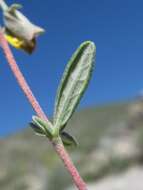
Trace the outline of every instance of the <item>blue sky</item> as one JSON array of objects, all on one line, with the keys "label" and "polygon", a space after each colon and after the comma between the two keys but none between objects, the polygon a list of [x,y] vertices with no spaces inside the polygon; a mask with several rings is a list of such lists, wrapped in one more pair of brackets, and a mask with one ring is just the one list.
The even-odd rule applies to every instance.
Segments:
[{"label": "blue sky", "polygon": [[[18,1],[10,0],[5,1],[10,4],[15,2],[23,4],[23,13],[35,23],[46,28],[46,33],[38,39],[38,46],[35,52],[30,56],[20,51],[18,51],[12,48],[16,59],[34,93],[44,110],[49,116],[52,115],[55,95],[58,84],[63,71],[66,64],[71,55],[80,43],[86,40],[91,40],[95,42],[97,49],[96,65],[90,85],[80,105],[81,108],[89,106],[93,106],[99,104],[104,104],[117,101],[125,101],[135,96],[143,87],[143,13],[142,9],[143,5],[143,1],[123,0],[118,1],[112,0],[67,0],[42,0],[44,1],[38,0],[16,0]],[[12,133],[22,128],[27,127],[27,123],[31,120],[31,117],[34,113],[31,107],[21,91],[15,80],[1,51],[0,52],[0,88],[0,117],[1,121],[0,130],[0,136]]]}]

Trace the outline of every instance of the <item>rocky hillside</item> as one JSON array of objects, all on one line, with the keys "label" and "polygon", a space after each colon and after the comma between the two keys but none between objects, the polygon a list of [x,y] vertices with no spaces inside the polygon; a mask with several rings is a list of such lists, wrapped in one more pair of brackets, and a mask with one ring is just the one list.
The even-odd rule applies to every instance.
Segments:
[{"label": "rocky hillside", "polygon": [[[75,149],[70,147],[69,151],[78,169],[86,181],[91,184],[91,190],[94,189],[95,184],[100,187],[99,184],[101,182],[111,184],[107,182],[112,181],[117,182],[111,177],[121,175],[121,180],[127,171],[129,176],[129,171],[133,172],[135,167],[136,170],[142,168],[143,156],[143,122],[142,113],[143,113],[141,104],[142,100],[138,100],[130,103],[117,104],[93,108],[86,109],[75,114],[69,124],[68,129],[77,139],[80,145]],[[71,179],[63,167],[63,165],[56,155],[51,146],[46,139],[35,135],[31,129],[27,129],[21,133],[5,139],[0,140],[0,190],[58,190],[71,189]],[[120,190],[127,190],[127,186],[126,188],[121,185]],[[136,171],[138,180],[140,175],[141,176],[139,171]],[[117,190],[116,186],[113,188],[108,188]],[[107,179],[107,181],[103,181]]]}]

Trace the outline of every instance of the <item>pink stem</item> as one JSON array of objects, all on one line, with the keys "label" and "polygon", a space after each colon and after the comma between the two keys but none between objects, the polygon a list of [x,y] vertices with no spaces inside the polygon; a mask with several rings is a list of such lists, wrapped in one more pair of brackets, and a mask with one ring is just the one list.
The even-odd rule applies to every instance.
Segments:
[{"label": "pink stem", "polygon": [[[2,30],[0,30],[0,43],[5,55],[11,69],[13,73],[16,78],[19,85],[23,91],[33,108],[39,117],[45,120],[48,120],[47,116],[46,116],[32,92],[26,81],[17,64],[12,53],[6,40],[3,34]],[[61,159],[64,163],[65,166],[69,172],[75,184],[79,190],[87,190],[86,184],[80,176],[76,168],[72,162],[61,141],[56,141],[58,142],[52,142],[54,148],[57,153]]]},{"label": "pink stem", "polygon": [[51,143],[54,145],[55,149],[55,150],[60,157],[62,159],[65,166],[69,172],[72,177],[75,184],[79,190],[88,190],[86,185],[84,181],[82,179],[77,170],[73,164],[70,158],[68,153],[66,151],[64,147],[62,142],[60,143],[59,144],[59,140],[58,143],[53,143],[55,142]]},{"label": "pink stem", "polygon": [[19,85],[23,91],[33,108],[39,117],[43,118],[43,119],[47,120],[47,118],[45,114],[41,108],[38,102],[34,96],[30,88],[25,80],[25,79],[19,68],[9,47],[7,41],[6,41],[2,32],[1,30],[0,33],[0,42],[3,49],[4,53],[6,57],[10,67],[13,73],[16,78]]}]

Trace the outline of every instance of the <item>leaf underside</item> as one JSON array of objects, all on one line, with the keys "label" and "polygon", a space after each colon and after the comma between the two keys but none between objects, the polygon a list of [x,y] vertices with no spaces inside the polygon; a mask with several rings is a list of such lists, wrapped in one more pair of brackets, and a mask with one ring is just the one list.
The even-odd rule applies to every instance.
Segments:
[{"label": "leaf underside", "polygon": [[63,132],[60,134],[63,144],[67,146],[77,146],[78,144],[77,140],[72,136],[66,132]]},{"label": "leaf underside", "polygon": [[88,85],[91,75],[93,69],[95,54],[95,50],[96,50],[95,46],[93,42],[88,41],[83,43],[82,43],[75,53],[73,55],[68,63],[59,86],[56,98],[54,114],[54,126],[58,127],[62,130],[63,129],[75,110],[82,96]]},{"label": "leaf underside", "polygon": [[44,128],[42,128],[36,125],[32,122],[28,124],[30,125],[30,127],[34,130],[36,134],[42,136],[46,136],[45,133],[46,133]]}]

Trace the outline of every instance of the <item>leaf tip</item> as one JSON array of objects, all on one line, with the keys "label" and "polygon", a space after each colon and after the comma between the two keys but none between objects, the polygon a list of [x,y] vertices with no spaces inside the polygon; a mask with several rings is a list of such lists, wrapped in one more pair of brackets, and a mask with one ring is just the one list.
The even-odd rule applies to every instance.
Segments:
[{"label": "leaf tip", "polygon": [[94,42],[89,40],[88,40],[84,42],[83,41],[82,46],[89,46],[91,49],[96,50],[96,46]]}]

